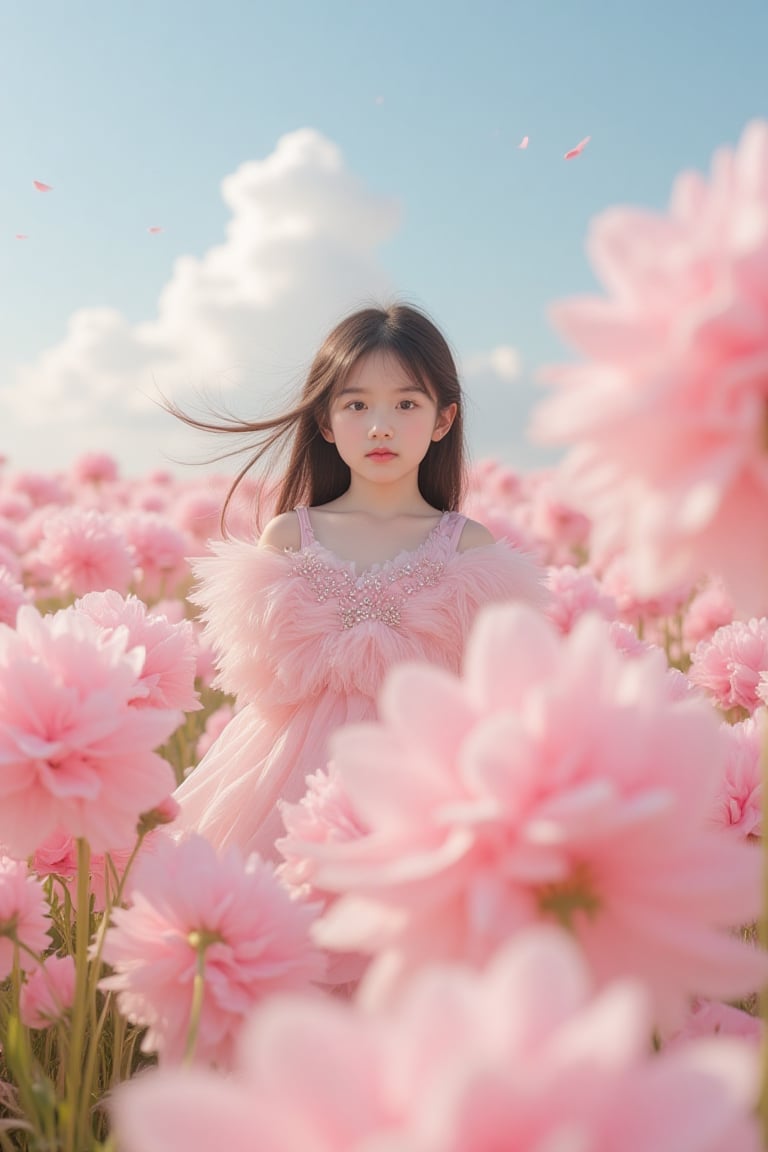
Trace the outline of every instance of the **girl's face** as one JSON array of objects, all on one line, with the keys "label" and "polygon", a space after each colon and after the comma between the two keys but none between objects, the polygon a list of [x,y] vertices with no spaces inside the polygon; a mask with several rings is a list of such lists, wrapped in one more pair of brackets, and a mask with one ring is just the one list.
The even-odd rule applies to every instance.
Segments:
[{"label": "girl's face", "polygon": [[352,472],[371,480],[392,482],[417,471],[432,441],[440,440],[448,432],[456,414],[455,403],[439,411],[435,398],[423,390],[408,374],[394,355],[376,351],[362,358],[351,371],[344,386],[333,398],[330,405],[328,426],[320,429],[324,439],[335,444],[340,455]]}]

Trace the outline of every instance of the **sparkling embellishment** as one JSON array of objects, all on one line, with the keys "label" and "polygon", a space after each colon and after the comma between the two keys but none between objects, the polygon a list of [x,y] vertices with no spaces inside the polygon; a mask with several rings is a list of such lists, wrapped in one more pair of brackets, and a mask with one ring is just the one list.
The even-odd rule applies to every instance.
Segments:
[{"label": "sparkling embellishment", "polygon": [[397,629],[401,622],[401,610],[405,599],[420,589],[437,585],[445,566],[444,561],[426,558],[418,559],[416,553],[402,563],[370,570],[357,577],[349,567],[337,567],[322,560],[311,547],[297,554],[294,572],[308,581],[317,602],[321,604],[334,599],[338,601],[341,628],[345,630],[365,621],[376,621]]}]

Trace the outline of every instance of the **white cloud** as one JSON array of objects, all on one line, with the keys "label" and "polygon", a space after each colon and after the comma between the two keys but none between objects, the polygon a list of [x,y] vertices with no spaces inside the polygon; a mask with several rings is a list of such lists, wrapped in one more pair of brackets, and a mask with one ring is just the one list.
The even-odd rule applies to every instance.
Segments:
[{"label": "white cloud", "polygon": [[[98,448],[116,451],[132,468],[161,463],[161,449],[190,458],[189,436],[152,402],[156,386],[182,401],[201,389],[246,387],[248,413],[259,411],[260,401],[299,376],[325,332],[348,309],[392,295],[392,285],[377,260],[377,248],[398,229],[399,205],[372,193],[346,168],[338,147],[319,133],[307,128],[282,137],[267,159],[246,163],[222,181],[222,195],[231,212],[224,241],[199,258],[179,257],[158,301],[155,318],[134,325],[113,308],[83,308],[72,314],[64,339],[29,364],[18,367],[11,386],[0,390],[0,409],[6,429],[10,422],[32,434],[26,438],[40,463],[40,444],[50,445],[49,464],[61,465],[79,452]],[[22,464],[21,440],[11,447],[13,463]]]},{"label": "white cloud", "polygon": [[[223,241],[198,258],[180,256],[149,320],[134,324],[113,307],[82,308],[71,315],[63,341],[16,369],[11,385],[0,389],[0,421],[5,437],[2,447],[16,467],[64,468],[77,454],[96,449],[113,453],[133,475],[177,459],[189,461],[222,447],[180,425],[154,403],[158,387],[194,411],[201,392],[217,396],[232,392],[231,407],[245,418],[275,408],[278,395],[298,385],[318,344],[338,317],[363,304],[395,297],[395,288],[379,262],[378,250],[400,227],[399,205],[372,192],[346,167],[337,145],[314,130],[305,129],[283,136],[269,157],[244,164],[221,182],[222,196],[231,214]],[[516,349],[502,345],[465,360],[470,435],[475,457],[498,454],[525,468],[541,463],[541,451],[527,444],[524,433],[534,392],[524,378]]]},{"label": "white cloud", "polygon": [[506,382],[513,382],[520,379],[522,368],[519,352],[514,347],[503,345],[495,348],[488,352],[477,354],[468,358],[465,363],[465,372],[471,376],[489,375]]}]

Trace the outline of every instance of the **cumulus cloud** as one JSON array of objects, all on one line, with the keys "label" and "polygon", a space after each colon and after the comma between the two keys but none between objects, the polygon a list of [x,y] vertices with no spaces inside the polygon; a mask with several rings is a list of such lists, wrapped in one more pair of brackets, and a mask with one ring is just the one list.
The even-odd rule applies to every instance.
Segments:
[{"label": "cumulus cloud", "polygon": [[[134,324],[113,307],[88,307],[73,312],[62,341],[42,352],[35,361],[16,368],[8,385],[0,389],[0,421],[15,466],[64,467],[78,454],[95,449],[112,452],[133,474],[175,460],[192,460],[222,446],[194,436],[157,406],[158,388],[195,412],[201,393],[226,403],[246,418],[275,408],[287,390],[297,386],[323,336],[342,314],[362,304],[394,298],[398,291],[379,261],[379,249],[400,227],[400,205],[373,192],[346,166],[338,146],[315,130],[305,129],[284,135],[267,158],[245,163],[221,182],[221,194],[230,214],[223,241],[198,258],[185,255],[177,259],[150,318]],[[467,383],[470,433],[476,456],[496,454],[525,467],[541,463],[542,450],[528,446],[524,433],[534,392],[524,376],[516,349],[505,344],[467,358],[462,369]]]},{"label": "cumulus cloud", "polygon": [[64,339],[31,362],[16,369],[11,385],[0,390],[0,412],[10,421],[33,432],[38,444],[47,429],[56,429],[57,445],[71,454],[93,448],[132,449],[133,460],[151,429],[161,434],[153,442],[155,464],[161,439],[164,449],[181,442],[171,420],[153,404],[156,387],[182,401],[203,389],[247,386],[248,407],[257,412],[263,398],[299,375],[328,328],[345,312],[363,302],[392,296],[392,284],[378,262],[377,250],[398,228],[401,214],[395,201],[377,196],[347,169],[338,147],[316,131],[305,129],[283,136],[267,159],[246,163],[222,181],[222,196],[231,213],[224,241],[197,259],[187,255],[177,260],[152,318],[134,325],[113,308],[82,308],[71,316]]}]

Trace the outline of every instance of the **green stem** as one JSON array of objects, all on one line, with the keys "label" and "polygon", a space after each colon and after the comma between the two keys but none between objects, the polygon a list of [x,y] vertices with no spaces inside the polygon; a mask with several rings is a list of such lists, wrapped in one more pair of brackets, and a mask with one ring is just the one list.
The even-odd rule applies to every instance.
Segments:
[{"label": "green stem", "polygon": [[86,1139],[85,1130],[87,1122],[90,1086],[82,1081],[83,1047],[90,1007],[88,1000],[88,954],[90,911],[90,893],[89,882],[90,848],[87,840],[78,837],[77,844],[78,866],[75,935],[75,964],[76,976],[66,1090],[66,1152],[81,1152],[91,1141]]},{"label": "green stem", "polygon": [[183,1060],[183,1064],[187,1066],[192,1063],[199,1033],[204,995],[205,955],[206,942],[199,942],[198,948],[190,1014],[190,1021]]}]

